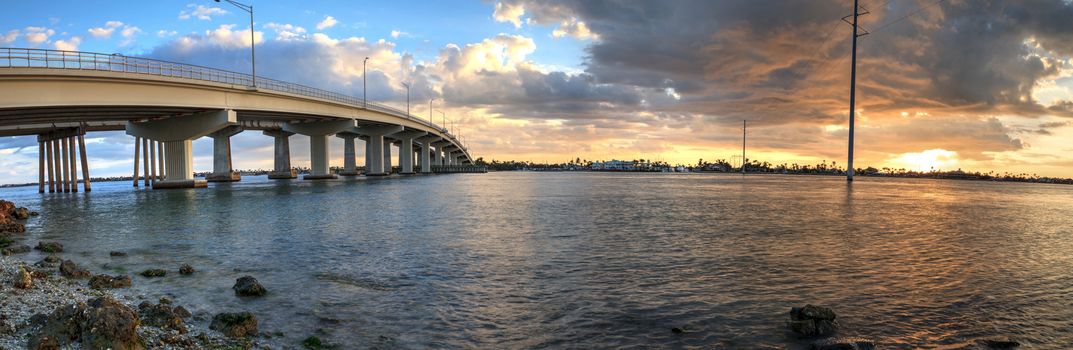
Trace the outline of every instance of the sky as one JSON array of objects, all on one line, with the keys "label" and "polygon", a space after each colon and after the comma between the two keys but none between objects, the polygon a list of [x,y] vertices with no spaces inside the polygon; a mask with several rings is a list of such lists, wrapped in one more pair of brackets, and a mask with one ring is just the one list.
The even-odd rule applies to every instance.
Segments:
[{"label": "sky", "polygon": [[[428,116],[428,99],[436,98],[433,108],[444,113],[478,158],[561,163],[573,159],[649,159],[685,164],[731,158],[740,153],[742,121],[747,121],[749,158],[780,164],[846,163],[851,27],[839,19],[853,11],[850,0],[721,1],[569,0],[506,0],[498,1],[348,1],[254,2],[258,75],[361,96],[363,57],[370,57],[367,76],[369,99],[405,108],[407,81],[414,115]],[[1069,0],[863,0],[862,26],[871,33],[858,39],[855,166],[861,167],[986,171],[1073,178],[1073,4]],[[14,1],[0,15],[0,47],[36,47],[142,56],[246,72],[250,69],[249,14],[223,1],[53,1],[49,7]],[[88,135],[92,176],[130,175],[134,139],[118,132]],[[0,137],[0,183],[36,182],[37,147],[34,137]],[[233,138],[235,168],[271,168],[271,139],[251,130]],[[211,140],[195,140],[195,169],[211,170]],[[308,165],[308,142],[298,135],[291,139],[293,165]],[[332,145],[333,165],[342,164],[341,138]]]}]

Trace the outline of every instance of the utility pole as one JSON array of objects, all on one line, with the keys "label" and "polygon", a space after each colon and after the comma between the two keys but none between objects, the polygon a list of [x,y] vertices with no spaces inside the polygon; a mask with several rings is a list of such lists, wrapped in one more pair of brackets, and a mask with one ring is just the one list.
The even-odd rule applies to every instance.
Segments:
[{"label": "utility pole", "polygon": [[[867,30],[863,30],[863,33],[859,33],[860,27],[858,21],[858,16],[870,13],[867,10],[863,13],[860,12],[859,0],[854,0],[854,10],[853,14],[842,18],[842,20],[852,25],[853,29],[852,43],[851,64],[850,98],[849,105],[849,122],[847,176],[847,181],[853,181],[854,171],[853,163],[854,157],[854,141],[855,101],[856,58],[857,56],[857,38],[869,34]],[[846,20],[847,18],[852,16],[852,22]]]},{"label": "utility pole", "polygon": [[743,120],[743,129],[742,152],[742,162],[741,171],[743,175],[745,174],[746,170],[745,171],[746,161],[746,120]]}]

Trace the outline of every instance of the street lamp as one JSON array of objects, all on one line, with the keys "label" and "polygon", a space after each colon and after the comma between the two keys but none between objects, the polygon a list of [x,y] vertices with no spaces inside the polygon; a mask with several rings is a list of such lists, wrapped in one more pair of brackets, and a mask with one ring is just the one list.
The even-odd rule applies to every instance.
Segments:
[{"label": "street lamp", "polygon": [[363,108],[367,108],[367,95],[366,74],[366,65],[369,58],[370,57],[365,57],[363,61]]},{"label": "street lamp", "polygon": [[406,94],[407,99],[406,106],[407,106],[406,111],[407,118],[411,117],[410,116],[410,94],[409,96],[410,89],[410,85],[407,83],[401,83],[405,88],[406,86],[407,96]]},{"label": "street lamp", "polygon": [[432,102],[438,98],[431,98],[429,101],[429,120],[430,126],[434,126],[433,119],[433,113]]},{"label": "street lamp", "polygon": [[436,111],[441,114],[441,122],[442,128],[446,133],[446,124],[445,113],[442,111]]},{"label": "street lamp", "polygon": [[[256,89],[256,74],[255,51],[255,39],[254,18],[253,5],[247,5],[231,0],[223,0],[249,13],[250,17],[251,55],[252,86]],[[222,0],[213,0],[218,3]]]}]

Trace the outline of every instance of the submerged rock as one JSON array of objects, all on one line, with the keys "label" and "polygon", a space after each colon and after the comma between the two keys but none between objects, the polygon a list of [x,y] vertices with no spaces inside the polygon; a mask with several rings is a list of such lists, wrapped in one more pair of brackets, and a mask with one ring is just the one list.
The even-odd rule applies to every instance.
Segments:
[{"label": "submerged rock", "polygon": [[160,277],[164,277],[166,274],[166,270],[162,269],[147,269],[140,274],[143,276],[149,278]]},{"label": "submerged rock", "polygon": [[195,270],[191,265],[187,264],[182,264],[179,268],[178,272],[182,275],[188,275],[192,274],[196,271]]},{"label": "submerged rock", "polygon": [[18,220],[27,220],[31,216],[31,212],[27,208],[23,207],[13,208],[10,213],[12,217]]},{"label": "submerged rock", "polygon": [[833,338],[828,338],[817,340],[810,345],[810,350],[872,350],[876,349],[875,343],[870,339],[855,337],[837,337]]},{"label": "submerged rock", "polygon": [[34,264],[35,266],[43,268],[55,268],[60,265],[62,260],[57,256],[53,255],[49,255]]},{"label": "submerged rock", "polygon": [[838,327],[838,322],[835,320],[837,316],[831,309],[824,307],[809,304],[803,307],[795,307],[790,310],[790,320],[788,323],[790,330],[798,334],[809,337],[830,335],[836,332]]},{"label": "submerged rock", "polygon": [[60,264],[59,271],[64,277],[77,279],[86,278],[91,275],[89,271],[83,268],[78,267],[73,261],[69,260],[65,260]]},{"label": "submerged rock", "polygon": [[27,253],[31,251],[31,247],[27,245],[23,244],[19,244],[17,245],[11,245],[7,247],[0,250],[0,254],[6,256],[10,255],[17,254]]},{"label": "submerged rock", "polygon": [[210,325],[210,329],[218,331],[230,337],[239,338],[255,335],[257,331],[257,321],[254,315],[249,312],[240,312],[238,313],[220,313],[215,315]]},{"label": "submerged rock", "polygon": [[97,289],[109,289],[130,287],[132,283],[132,280],[130,276],[123,276],[119,275],[115,276],[102,275],[94,275],[90,280],[89,283],[90,288]]},{"label": "submerged rock", "polygon": [[325,342],[316,336],[310,336],[303,340],[302,344],[305,349],[312,350],[320,350],[335,349],[339,346]]},{"label": "submerged rock", "polygon": [[127,256],[127,253],[119,251],[110,251],[109,254],[110,256],[115,257],[123,257]]},{"label": "submerged rock", "polygon": [[48,315],[40,314],[31,318],[31,326],[37,331],[31,335],[27,346],[32,349],[56,349],[79,341],[83,348],[96,349],[133,350],[144,349],[143,343],[137,334],[137,327],[141,324],[138,315],[132,309],[109,297],[91,299],[88,303],[77,303],[58,308]]},{"label": "submerged rock", "polygon": [[981,343],[991,349],[1000,349],[1004,350],[1013,349],[1020,347],[1020,343],[1016,341],[1010,340],[987,339],[981,341]]},{"label": "submerged rock", "polygon": [[233,287],[237,296],[263,296],[268,292],[256,279],[251,276],[244,276],[237,279],[235,284]]},{"label": "submerged rock", "polygon": [[147,325],[167,329],[175,330],[182,334],[186,333],[187,329],[183,322],[183,318],[189,317],[179,313],[167,303],[154,304],[146,302],[139,305],[139,311],[141,318]]},{"label": "submerged rock", "polygon": [[58,253],[63,252],[63,245],[57,242],[39,242],[37,246],[33,248],[47,253]]}]

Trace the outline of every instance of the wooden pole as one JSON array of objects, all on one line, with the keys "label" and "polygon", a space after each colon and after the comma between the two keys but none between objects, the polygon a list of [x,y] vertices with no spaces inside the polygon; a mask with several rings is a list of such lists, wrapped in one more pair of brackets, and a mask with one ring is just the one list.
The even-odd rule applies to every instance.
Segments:
[{"label": "wooden pole", "polygon": [[44,142],[39,140],[39,193],[45,193],[45,161]]},{"label": "wooden pole", "polygon": [[139,187],[139,162],[141,138],[139,137],[135,137],[135,141],[134,158],[133,181],[133,187]]},{"label": "wooden pole", "polygon": [[71,174],[70,173],[71,183],[71,188],[72,192],[78,192],[78,163],[76,159],[77,155],[77,145],[76,138],[73,136],[66,138],[69,145],[69,159]]},{"label": "wooden pole", "polygon": [[85,146],[84,135],[79,135],[78,139],[83,177],[84,190],[87,192],[91,191],[91,184],[88,166],[87,152]]},{"label": "wooden pole", "polygon": [[46,160],[48,171],[48,182],[49,180],[48,191],[50,193],[54,193],[56,190],[56,174],[54,165],[54,158],[55,160],[53,145],[54,140],[46,141],[45,147],[46,149]]}]

